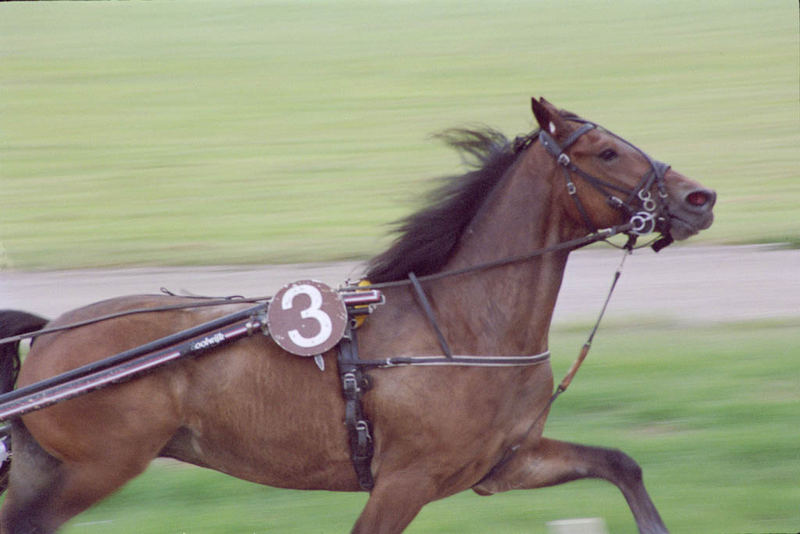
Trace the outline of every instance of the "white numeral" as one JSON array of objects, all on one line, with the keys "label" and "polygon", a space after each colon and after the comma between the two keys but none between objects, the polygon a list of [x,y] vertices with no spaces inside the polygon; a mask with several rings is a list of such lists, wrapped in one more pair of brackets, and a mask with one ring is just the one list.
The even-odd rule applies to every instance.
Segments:
[{"label": "white numeral", "polygon": [[321,309],[323,299],[321,293],[317,288],[310,285],[302,284],[290,287],[284,294],[281,301],[282,310],[287,310],[292,308],[292,304],[296,296],[302,294],[308,295],[311,301],[310,306],[299,313],[302,319],[314,319],[319,325],[319,332],[315,335],[311,337],[305,337],[296,329],[289,330],[287,333],[292,342],[301,347],[307,348],[317,346],[323,344],[332,334],[332,324],[330,316]]}]

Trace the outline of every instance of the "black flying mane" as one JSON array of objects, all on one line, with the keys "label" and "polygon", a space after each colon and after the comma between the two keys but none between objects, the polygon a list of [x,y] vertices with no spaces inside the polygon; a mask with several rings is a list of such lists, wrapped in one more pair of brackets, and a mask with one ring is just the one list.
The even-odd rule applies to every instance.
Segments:
[{"label": "black flying mane", "polygon": [[410,271],[419,276],[433,273],[442,269],[453,253],[462,234],[519,154],[520,142],[534,138],[535,134],[511,144],[504,135],[492,129],[476,130],[455,129],[447,131],[440,136],[449,145],[460,151],[465,160],[474,169],[463,175],[444,178],[444,184],[430,194],[428,206],[396,223],[399,235],[390,248],[370,261],[365,276],[372,283],[388,282],[407,278]]}]

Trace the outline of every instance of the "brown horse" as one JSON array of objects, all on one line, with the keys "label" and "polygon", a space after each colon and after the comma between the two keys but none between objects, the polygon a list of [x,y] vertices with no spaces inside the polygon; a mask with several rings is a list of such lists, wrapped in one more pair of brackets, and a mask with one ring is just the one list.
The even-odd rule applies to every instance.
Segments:
[{"label": "brown horse", "polygon": [[[312,359],[288,355],[268,336],[254,336],[196,358],[178,362],[141,378],[57,404],[14,420],[12,435],[13,455],[8,493],[2,509],[2,533],[49,533],[141,473],[158,456],[172,457],[258,483],[285,488],[359,491],[351,456],[335,350],[323,354],[327,369],[321,372]],[[463,268],[525,254],[619,224],[684,239],[711,225],[715,193],[651,158],[626,141],[543,100],[532,100],[539,131],[510,143],[497,132],[451,132],[449,142],[478,159],[473,171],[446,182],[426,208],[406,219],[395,244],[371,262],[365,276],[375,283]],[[513,489],[536,488],[588,477],[605,478],[623,491],[641,533],[667,532],[645,489],[638,463],[620,451],[550,440],[541,436],[554,379],[548,361],[536,365],[407,367],[370,370],[371,387],[363,397],[364,411],[372,425],[374,486],[353,533],[401,533],[425,504],[471,488],[482,496]],[[496,356],[546,353],[549,327],[569,251],[559,250],[522,262],[422,282],[442,334],[455,354]],[[242,308],[241,303],[221,307],[138,314],[37,338],[19,373],[18,386],[25,386]],[[385,288],[386,302],[358,329],[361,358],[441,354],[440,342],[409,285]],[[100,302],[65,314],[51,324],[62,325],[118,311],[192,301],[170,296],[130,296]]]}]

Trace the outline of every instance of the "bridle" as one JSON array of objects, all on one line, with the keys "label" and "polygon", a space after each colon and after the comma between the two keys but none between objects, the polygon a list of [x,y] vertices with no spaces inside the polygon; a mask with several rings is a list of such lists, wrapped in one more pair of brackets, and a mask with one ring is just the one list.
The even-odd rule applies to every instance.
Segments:
[{"label": "bridle", "polygon": [[[670,234],[670,218],[667,203],[668,195],[664,181],[665,175],[670,166],[652,158],[646,153],[623,138],[587,120],[576,118],[565,119],[582,125],[570,134],[561,145],[547,132],[543,129],[530,137],[528,142],[517,146],[521,148],[537,139],[563,170],[567,191],[574,202],[586,226],[594,234],[598,229],[590,218],[577,193],[577,188],[572,178],[573,174],[578,176],[606,197],[607,204],[621,212],[630,225],[630,229],[625,232],[633,239],[639,236],[657,231],[663,236],[651,246],[657,251],[669,245],[673,240]],[[573,163],[567,151],[580,137],[593,129],[600,129],[629,146],[645,158],[651,168],[640,180],[636,188],[628,189],[597,177],[586,172]],[[655,185],[656,197],[651,193]]]}]

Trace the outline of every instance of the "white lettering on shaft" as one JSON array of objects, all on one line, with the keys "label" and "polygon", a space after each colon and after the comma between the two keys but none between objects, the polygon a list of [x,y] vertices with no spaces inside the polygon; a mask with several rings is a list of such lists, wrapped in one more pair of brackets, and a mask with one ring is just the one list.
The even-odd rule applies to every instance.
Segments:
[{"label": "white lettering on shaft", "polygon": [[226,340],[225,334],[218,332],[212,336],[206,337],[199,341],[192,344],[191,348],[194,350],[199,350],[211,347],[219,344]]}]

